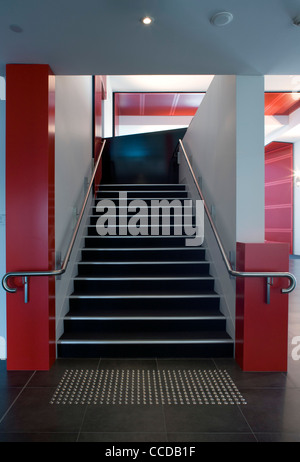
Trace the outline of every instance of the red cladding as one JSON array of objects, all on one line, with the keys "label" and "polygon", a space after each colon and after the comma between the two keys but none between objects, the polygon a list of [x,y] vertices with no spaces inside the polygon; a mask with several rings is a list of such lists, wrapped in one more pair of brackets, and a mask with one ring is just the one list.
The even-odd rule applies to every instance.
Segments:
[{"label": "red cladding", "polygon": [[[94,160],[96,163],[101,148],[103,135],[102,130],[102,100],[106,99],[106,76],[95,76],[94,79],[94,125],[94,154],[95,158]],[[95,187],[100,184],[102,176],[101,164],[95,177]],[[100,164],[103,163],[101,159]]]},{"label": "red cladding", "polygon": [[277,242],[285,242],[289,244],[289,251],[293,254],[293,144],[289,143],[274,142],[266,146],[265,153],[265,237],[266,241]]},{"label": "red cladding", "polygon": [[[46,270],[55,269],[55,158],[54,154],[55,144],[55,78],[48,65],[7,65],[6,75],[6,211],[7,271]],[[55,359],[55,278],[41,277],[30,277],[29,282],[29,303],[24,305],[24,292],[22,287],[14,294],[7,294],[7,369],[12,370],[48,370]]]},{"label": "red cladding", "polygon": [[300,97],[291,93],[285,93],[281,92],[277,93],[271,93],[267,92],[269,93],[265,93],[265,115],[289,115],[293,112],[300,107]]},{"label": "red cladding", "polygon": [[[254,278],[237,278],[236,285],[236,349],[235,353],[236,361],[244,371],[287,371],[288,343],[288,294],[281,294],[281,288],[287,287],[288,281],[284,279],[274,279],[270,295],[270,304],[266,304],[266,278]],[[272,243],[253,244],[237,243],[237,270],[242,271],[276,271],[285,272],[289,271],[289,257],[288,244]]]},{"label": "red cladding", "polygon": [[203,93],[115,93],[115,115],[122,116],[194,116],[203,98]]}]

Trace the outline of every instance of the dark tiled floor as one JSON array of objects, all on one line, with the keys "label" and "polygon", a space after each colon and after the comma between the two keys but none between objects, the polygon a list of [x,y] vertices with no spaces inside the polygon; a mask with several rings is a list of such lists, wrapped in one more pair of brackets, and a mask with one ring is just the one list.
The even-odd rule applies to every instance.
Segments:
[{"label": "dark tiled floor", "polygon": [[[287,373],[243,373],[233,360],[212,359],[202,360],[112,360],[108,359],[72,360],[57,360],[50,372],[6,372],[6,361],[0,361],[0,442],[103,442],[110,443],[135,442],[163,442],[167,443],[202,442],[300,442],[300,360],[292,359],[292,339],[300,334],[300,283],[290,298],[289,343],[289,367]],[[215,404],[195,405],[156,404],[152,405],[62,404],[50,404],[51,399],[66,369],[91,370],[112,368],[119,369],[148,369],[160,371],[166,368],[177,369],[226,370],[245,399],[248,404],[219,405]],[[300,259],[292,259],[290,269],[300,282]]]}]

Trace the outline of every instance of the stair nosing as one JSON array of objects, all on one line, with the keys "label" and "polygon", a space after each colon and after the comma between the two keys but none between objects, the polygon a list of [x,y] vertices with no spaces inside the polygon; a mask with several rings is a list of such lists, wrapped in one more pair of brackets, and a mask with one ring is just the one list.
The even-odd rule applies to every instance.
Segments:
[{"label": "stair nosing", "polygon": [[67,298],[74,299],[137,299],[147,299],[176,298],[220,298],[221,296],[220,294],[210,293],[205,294],[153,294],[120,294],[118,295],[114,294],[106,295],[100,294],[87,295],[85,294],[71,295]]},{"label": "stair nosing", "polygon": [[59,339],[57,343],[62,344],[78,344],[76,345],[83,344],[222,344],[227,343],[233,344],[233,339],[221,339],[215,338],[217,339],[192,339],[186,340],[172,339],[168,340],[164,339],[158,340],[148,340],[144,339],[126,340],[87,340],[79,339],[74,340],[68,339],[69,340]]},{"label": "stair nosing", "polygon": [[215,320],[222,321],[226,318],[221,314],[218,316],[188,316],[81,316],[72,316],[72,315],[63,317],[66,320],[78,321],[107,320],[117,321],[120,320],[130,320],[128,321],[135,320],[139,321],[150,320],[164,321],[183,320],[204,320],[202,321],[211,320]]},{"label": "stair nosing", "polygon": [[171,265],[192,264],[199,265],[208,264],[212,263],[208,260],[198,261],[159,261],[161,262],[153,261],[147,261],[143,260],[145,261],[108,261],[110,262],[103,261],[105,262],[97,261],[81,261],[77,262],[77,265],[90,265],[88,264],[97,265],[149,265],[147,264],[154,265]]},{"label": "stair nosing", "polygon": [[187,246],[185,247],[145,247],[147,248],[141,247],[133,247],[135,248],[127,247],[122,247],[118,248],[118,247],[109,248],[103,247],[105,248],[98,247],[94,248],[90,247],[90,248],[83,247],[79,250],[84,250],[93,251],[97,250],[106,251],[117,251],[121,250],[128,251],[136,251],[145,250],[149,251],[158,250],[194,250],[192,251],[199,250],[205,250],[208,248],[201,246],[197,247]]},{"label": "stair nosing", "polygon": [[128,234],[124,235],[113,235],[108,234],[104,235],[86,235],[81,237],[86,238],[113,238],[111,239],[118,238],[126,238],[131,239],[136,238],[134,239],[145,238],[152,238],[156,239],[165,238],[188,238],[193,239],[193,236],[185,235],[184,234],[178,235],[140,235],[140,234],[135,236],[133,235]]},{"label": "stair nosing", "polygon": [[182,183],[105,183],[97,185],[98,190],[102,185],[102,187],[113,186],[179,186],[186,187],[186,185]]},{"label": "stair nosing", "polygon": [[153,277],[149,276],[139,277],[140,276],[124,277],[120,276],[118,277],[110,276],[112,277],[92,276],[76,276],[71,279],[75,281],[86,280],[105,280],[109,281],[114,280],[150,280],[156,281],[179,280],[214,280],[216,279],[212,276],[198,276],[200,277],[194,276],[196,277],[190,276],[192,277],[186,276],[169,276]]}]

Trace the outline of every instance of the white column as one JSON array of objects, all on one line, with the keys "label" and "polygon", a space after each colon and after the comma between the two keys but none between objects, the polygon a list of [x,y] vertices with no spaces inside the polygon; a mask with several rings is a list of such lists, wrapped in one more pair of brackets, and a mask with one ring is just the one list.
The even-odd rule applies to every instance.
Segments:
[{"label": "white column", "polygon": [[238,242],[257,243],[263,243],[265,238],[264,209],[265,180],[264,173],[264,76],[237,76],[236,79],[236,239]]},{"label": "white column", "polygon": [[[297,186],[295,180],[294,185],[294,237],[293,235],[294,241],[294,246],[293,253],[296,255],[300,255],[300,186]],[[300,140],[294,144],[294,170],[295,174],[300,174]]]}]

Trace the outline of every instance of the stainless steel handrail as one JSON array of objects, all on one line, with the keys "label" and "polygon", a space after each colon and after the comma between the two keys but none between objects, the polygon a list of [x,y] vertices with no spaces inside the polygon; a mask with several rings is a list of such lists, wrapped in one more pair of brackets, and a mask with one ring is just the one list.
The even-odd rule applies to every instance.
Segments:
[{"label": "stainless steel handrail", "polygon": [[289,288],[282,288],[281,291],[283,293],[288,293],[292,292],[295,288],[297,282],[295,277],[292,273],[286,272],[243,272],[234,270],[227,256],[216,228],[213,221],[202,192],[184,147],[182,140],[179,140],[179,143],[187,163],[194,182],[203,203],[204,208],[211,226],[220,250],[223,259],[228,272],[231,276],[236,277],[263,277],[267,279],[267,303],[270,303],[270,287],[272,284],[272,278],[285,278],[289,279],[290,283]]},{"label": "stainless steel handrail", "polygon": [[62,275],[66,270],[79,228],[85,209],[89,196],[93,183],[102,155],[106,140],[104,140],[102,144],[100,152],[94,168],[87,192],[78,218],[77,223],[72,236],[67,252],[60,269],[55,270],[43,271],[22,271],[10,272],[6,273],[2,279],[2,285],[5,290],[10,293],[15,293],[17,290],[17,288],[10,287],[7,282],[10,278],[17,277],[22,277],[24,285],[24,299],[25,303],[28,303],[28,295],[29,283],[28,278],[34,276],[49,276],[56,277]]}]

